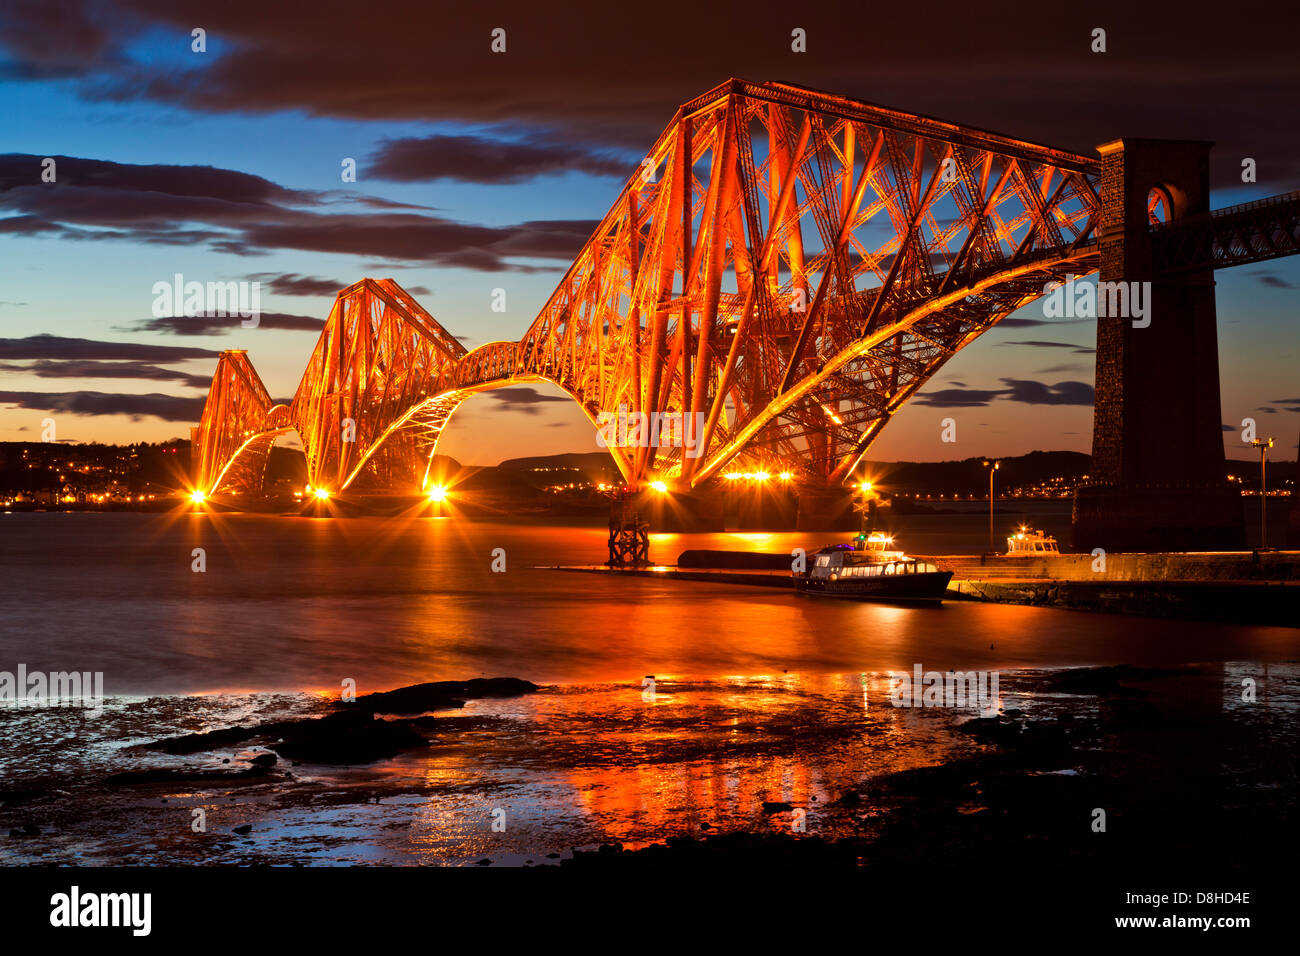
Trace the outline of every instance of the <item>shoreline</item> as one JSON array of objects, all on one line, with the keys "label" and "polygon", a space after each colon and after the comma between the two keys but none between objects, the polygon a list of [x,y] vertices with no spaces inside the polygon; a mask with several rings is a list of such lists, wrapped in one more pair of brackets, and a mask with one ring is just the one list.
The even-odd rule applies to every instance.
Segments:
[{"label": "shoreline", "polygon": [[[544,686],[520,698],[470,699],[464,707],[375,719],[417,730],[430,741],[373,762],[326,765],[310,749],[294,758],[245,731],[168,748],[159,736],[118,747],[115,759],[124,777],[84,783],[6,779],[0,815],[0,860],[9,866],[83,862],[115,864],[474,865],[652,866],[690,860],[739,862],[761,853],[783,861],[908,868],[917,845],[940,848],[953,865],[1022,864],[1027,853],[1057,854],[1099,867],[1127,859],[1135,826],[1176,854],[1175,830],[1207,814],[1242,840],[1271,838],[1295,807],[1294,772],[1268,755],[1294,748],[1300,667],[1275,664],[1261,685],[1257,709],[1232,704],[1230,667],[1208,666],[1169,669],[1116,667],[1023,670],[1003,673],[1001,708],[993,718],[946,708],[891,708],[884,683],[871,683],[872,701],[847,711],[844,693],[813,694],[793,676],[779,683],[667,682],[658,706],[644,706],[639,687],[625,686],[586,698],[576,687]],[[1109,807],[1123,850],[1118,856],[1096,856],[1088,819],[1074,819],[1084,805]],[[287,723],[318,722],[340,707],[325,701]],[[169,749],[172,768],[188,764],[194,773],[149,775]],[[192,833],[188,825],[196,808],[208,815],[207,834]],[[1179,806],[1164,823],[1147,811]],[[519,717],[524,700],[549,705]],[[510,824],[493,831],[494,809]],[[1230,806],[1249,807],[1249,813],[1225,816]],[[655,799],[666,778],[680,782]],[[695,696],[704,701],[698,711],[684,708]],[[1253,779],[1248,788],[1223,781]]]}]

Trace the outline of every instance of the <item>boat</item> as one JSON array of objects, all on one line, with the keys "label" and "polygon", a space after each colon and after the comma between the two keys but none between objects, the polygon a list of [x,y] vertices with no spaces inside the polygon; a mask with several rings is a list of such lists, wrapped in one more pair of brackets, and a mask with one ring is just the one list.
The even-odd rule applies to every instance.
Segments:
[{"label": "boat", "polygon": [[953,572],[939,570],[935,565],[909,556],[895,548],[892,536],[880,531],[862,532],[850,544],[838,544],[825,547],[809,556],[810,565],[804,570],[793,572],[793,584],[800,593],[834,597],[892,602],[936,602],[942,600]]},{"label": "boat", "polygon": [[1050,556],[1056,556],[1060,554],[1058,546],[1055,538],[1044,534],[1025,525],[1021,525],[1018,532],[1007,537],[1007,548],[1006,557],[1020,557],[1031,556],[1035,557]]}]

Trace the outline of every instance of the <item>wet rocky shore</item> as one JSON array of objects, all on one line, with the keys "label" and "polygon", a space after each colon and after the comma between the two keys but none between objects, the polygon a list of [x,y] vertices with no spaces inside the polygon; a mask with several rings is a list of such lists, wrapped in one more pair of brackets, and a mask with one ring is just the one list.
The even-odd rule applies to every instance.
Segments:
[{"label": "wet rocky shore", "polygon": [[[582,702],[575,692],[509,679],[430,683],[318,705],[302,716],[240,723],[139,741],[116,752],[113,772],[79,783],[70,777],[6,779],[0,800],[0,858],[11,863],[463,863],[637,869],[690,865],[841,866],[892,876],[1059,873],[1059,879],[1133,880],[1173,871],[1240,887],[1258,878],[1258,853],[1292,855],[1297,793],[1297,708],[1300,668],[1284,664],[1243,679],[1218,666],[1171,669],[1113,667],[1003,674],[1002,708],[989,716],[945,709],[905,712],[877,705],[850,710],[844,694],[767,685],[725,689],[667,685],[666,702],[680,708],[702,693],[699,713],[642,706],[633,688],[612,688]],[[199,806],[222,836],[202,842],[182,825]],[[708,795],[718,779],[743,783],[747,799]],[[495,812],[510,817],[510,843],[492,827]],[[86,848],[88,827],[110,830]],[[664,780],[691,777],[685,791]]]},{"label": "wet rocky shore", "polygon": [[634,851],[612,844],[576,854],[563,865],[584,869],[648,870],[708,866],[777,868],[853,868],[883,881],[952,881],[973,899],[1000,895],[1008,903],[1055,900],[1120,913],[1125,893],[1154,888],[1254,892],[1257,903],[1271,871],[1264,859],[1290,861],[1300,847],[1295,825],[1300,779],[1294,686],[1272,707],[1262,701],[1221,712],[1206,704],[1207,675],[1194,668],[1171,670],[1111,667],[1068,670],[1045,681],[1043,690],[1073,703],[1051,716],[1030,717],[1017,708],[962,723],[961,732],[990,746],[974,754],[941,764],[893,773],[838,795],[831,810],[853,818],[860,833],[838,839],[773,832],[738,832],[698,838],[683,835]]}]

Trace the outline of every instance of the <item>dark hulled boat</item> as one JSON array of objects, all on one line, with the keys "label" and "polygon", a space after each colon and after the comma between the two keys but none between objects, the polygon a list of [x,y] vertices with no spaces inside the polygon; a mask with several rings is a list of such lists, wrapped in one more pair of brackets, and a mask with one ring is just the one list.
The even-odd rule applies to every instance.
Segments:
[{"label": "dark hulled boat", "polygon": [[952,575],[952,571],[940,571],[935,565],[909,557],[901,551],[892,548],[893,538],[880,532],[862,533],[853,544],[842,544],[826,547],[809,556],[809,566],[802,572],[793,572],[794,587],[800,592],[832,597],[901,602],[932,602],[942,600]]}]

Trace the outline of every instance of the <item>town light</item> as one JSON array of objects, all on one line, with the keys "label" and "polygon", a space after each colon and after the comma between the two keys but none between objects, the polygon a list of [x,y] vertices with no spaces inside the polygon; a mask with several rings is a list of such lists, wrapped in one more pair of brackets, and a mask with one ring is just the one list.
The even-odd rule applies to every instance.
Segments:
[{"label": "town light", "polygon": [[189,496],[192,502],[196,504],[202,504],[205,500],[206,496],[204,492],[200,490],[193,490]]},{"label": "town light", "polygon": [[330,492],[324,488],[316,488],[314,493],[316,498],[322,500],[328,499],[330,496]]},{"label": "town light", "polygon": [[769,475],[766,471],[762,471],[755,473],[754,478],[759,481],[765,481],[769,479]]},{"label": "town light", "polygon": [[782,471],[779,475],[780,480],[785,481],[790,481],[793,477],[791,472],[787,471]]},{"label": "town light", "polygon": [[432,502],[442,502],[447,496],[447,492],[446,488],[440,485],[434,485],[429,488],[427,492],[428,499]]},{"label": "town light", "polygon": [[667,484],[659,479],[650,483],[650,487],[657,492],[662,494],[667,492],[668,488]]}]

